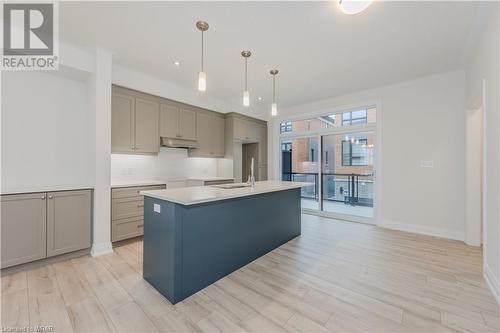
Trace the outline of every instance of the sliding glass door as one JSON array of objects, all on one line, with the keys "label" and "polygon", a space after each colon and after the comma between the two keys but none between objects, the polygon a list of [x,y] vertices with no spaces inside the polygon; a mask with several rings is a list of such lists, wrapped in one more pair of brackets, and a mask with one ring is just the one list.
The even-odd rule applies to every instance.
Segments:
[{"label": "sliding glass door", "polygon": [[366,218],[373,218],[374,186],[374,170],[373,166],[374,156],[374,132],[350,132],[341,134],[327,135],[322,136],[322,211],[334,213],[340,216],[352,216]]},{"label": "sliding glass door", "polygon": [[374,167],[375,151],[376,107],[368,107],[305,119],[285,122],[280,123],[281,145],[281,179],[291,181],[310,182],[312,186],[302,189],[302,206],[304,210],[316,212],[320,214],[353,221],[373,223],[375,195],[375,171]]},{"label": "sliding glass door", "polygon": [[319,145],[319,137],[304,137],[281,141],[282,167],[282,180],[301,182],[308,182],[315,185],[302,188],[302,209],[318,210],[320,208],[319,193],[319,168],[320,170],[319,157],[320,152]]}]

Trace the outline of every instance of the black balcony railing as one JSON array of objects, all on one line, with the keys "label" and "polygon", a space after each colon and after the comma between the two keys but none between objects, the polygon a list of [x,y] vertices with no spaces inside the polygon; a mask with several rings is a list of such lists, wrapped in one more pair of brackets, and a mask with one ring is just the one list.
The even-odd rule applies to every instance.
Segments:
[{"label": "black balcony railing", "polygon": [[[373,207],[373,173],[365,173],[361,174],[351,173],[322,173],[321,180],[323,196],[323,200],[328,201],[340,202],[354,206],[360,206]],[[314,186],[302,188],[301,196],[308,199],[319,200],[319,173],[301,173],[293,172],[281,174],[283,180],[314,183]]]}]

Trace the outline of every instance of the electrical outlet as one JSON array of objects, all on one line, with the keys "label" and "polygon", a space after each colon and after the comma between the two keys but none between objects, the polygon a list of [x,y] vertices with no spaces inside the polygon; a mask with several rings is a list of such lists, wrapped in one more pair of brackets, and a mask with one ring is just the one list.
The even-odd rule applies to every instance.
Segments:
[{"label": "electrical outlet", "polygon": [[434,166],[433,160],[421,160],[420,163],[420,167],[425,168],[433,168]]}]

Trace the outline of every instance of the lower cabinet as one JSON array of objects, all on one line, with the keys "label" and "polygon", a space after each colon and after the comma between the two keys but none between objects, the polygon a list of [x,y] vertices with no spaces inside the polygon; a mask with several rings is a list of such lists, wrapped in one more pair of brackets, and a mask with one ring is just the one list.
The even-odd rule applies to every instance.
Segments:
[{"label": "lower cabinet", "polygon": [[26,194],[2,196],[1,199],[1,268],[3,268],[41,259],[46,257],[46,193],[35,193],[33,194]]},{"label": "lower cabinet", "polygon": [[87,191],[69,191],[48,193],[47,210],[47,257],[58,255],[90,247],[91,239],[91,192]]},{"label": "lower cabinet", "polygon": [[91,190],[79,190],[77,191],[46,192],[26,194],[6,195],[0,196],[1,206],[1,268],[4,268],[83,249],[90,247],[91,240],[92,200]]},{"label": "lower cabinet", "polygon": [[112,196],[112,206],[111,217],[112,221],[111,234],[112,242],[123,240],[143,235],[144,211],[144,200],[140,192],[144,190],[150,190],[165,189],[167,185],[153,185],[151,186],[125,187],[112,189],[111,198]]}]

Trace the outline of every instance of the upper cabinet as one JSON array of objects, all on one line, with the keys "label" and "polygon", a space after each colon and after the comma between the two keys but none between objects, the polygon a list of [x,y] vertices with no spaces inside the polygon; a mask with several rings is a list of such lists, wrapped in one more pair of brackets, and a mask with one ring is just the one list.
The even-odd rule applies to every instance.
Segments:
[{"label": "upper cabinet", "polygon": [[234,139],[244,141],[250,142],[255,141],[253,142],[258,142],[260,138],[260,128],[261,124],[250,120],[238,118],[234,117]]},{"label": "upper cabinet", "polygon": [[199,148],[189,150],[189,156],[194,157],[215,157],[220,158],[224,157],[225,150],[224,147],[224,142],[225,120],[222,115],[211,113],[199,112],[197,116],[198,117],[197,124],[197,133]]},{"label": "upper cabinet", "polygon": [[158,118],[159,120],[159,103],[139,98],[136,98],[135,103],[135,152],[142,153],[157,153],[159,149]]},{"label": "upper cabinet", "polygon": [[160,106],[158,102],[146,98],[140,97],[135,94],[124,89],[114,88],[112,95],[112,124],[111,128],[112,140],[112,153],[158,153],[159,149],[159,136],[158,132],[159,110]]},{"label": "upper cabinet", "polygon": [[160,136],[177,139],[197,141],[197,116],[196,111],[187,109],[174,105],[162,103],[160,109]]}]

